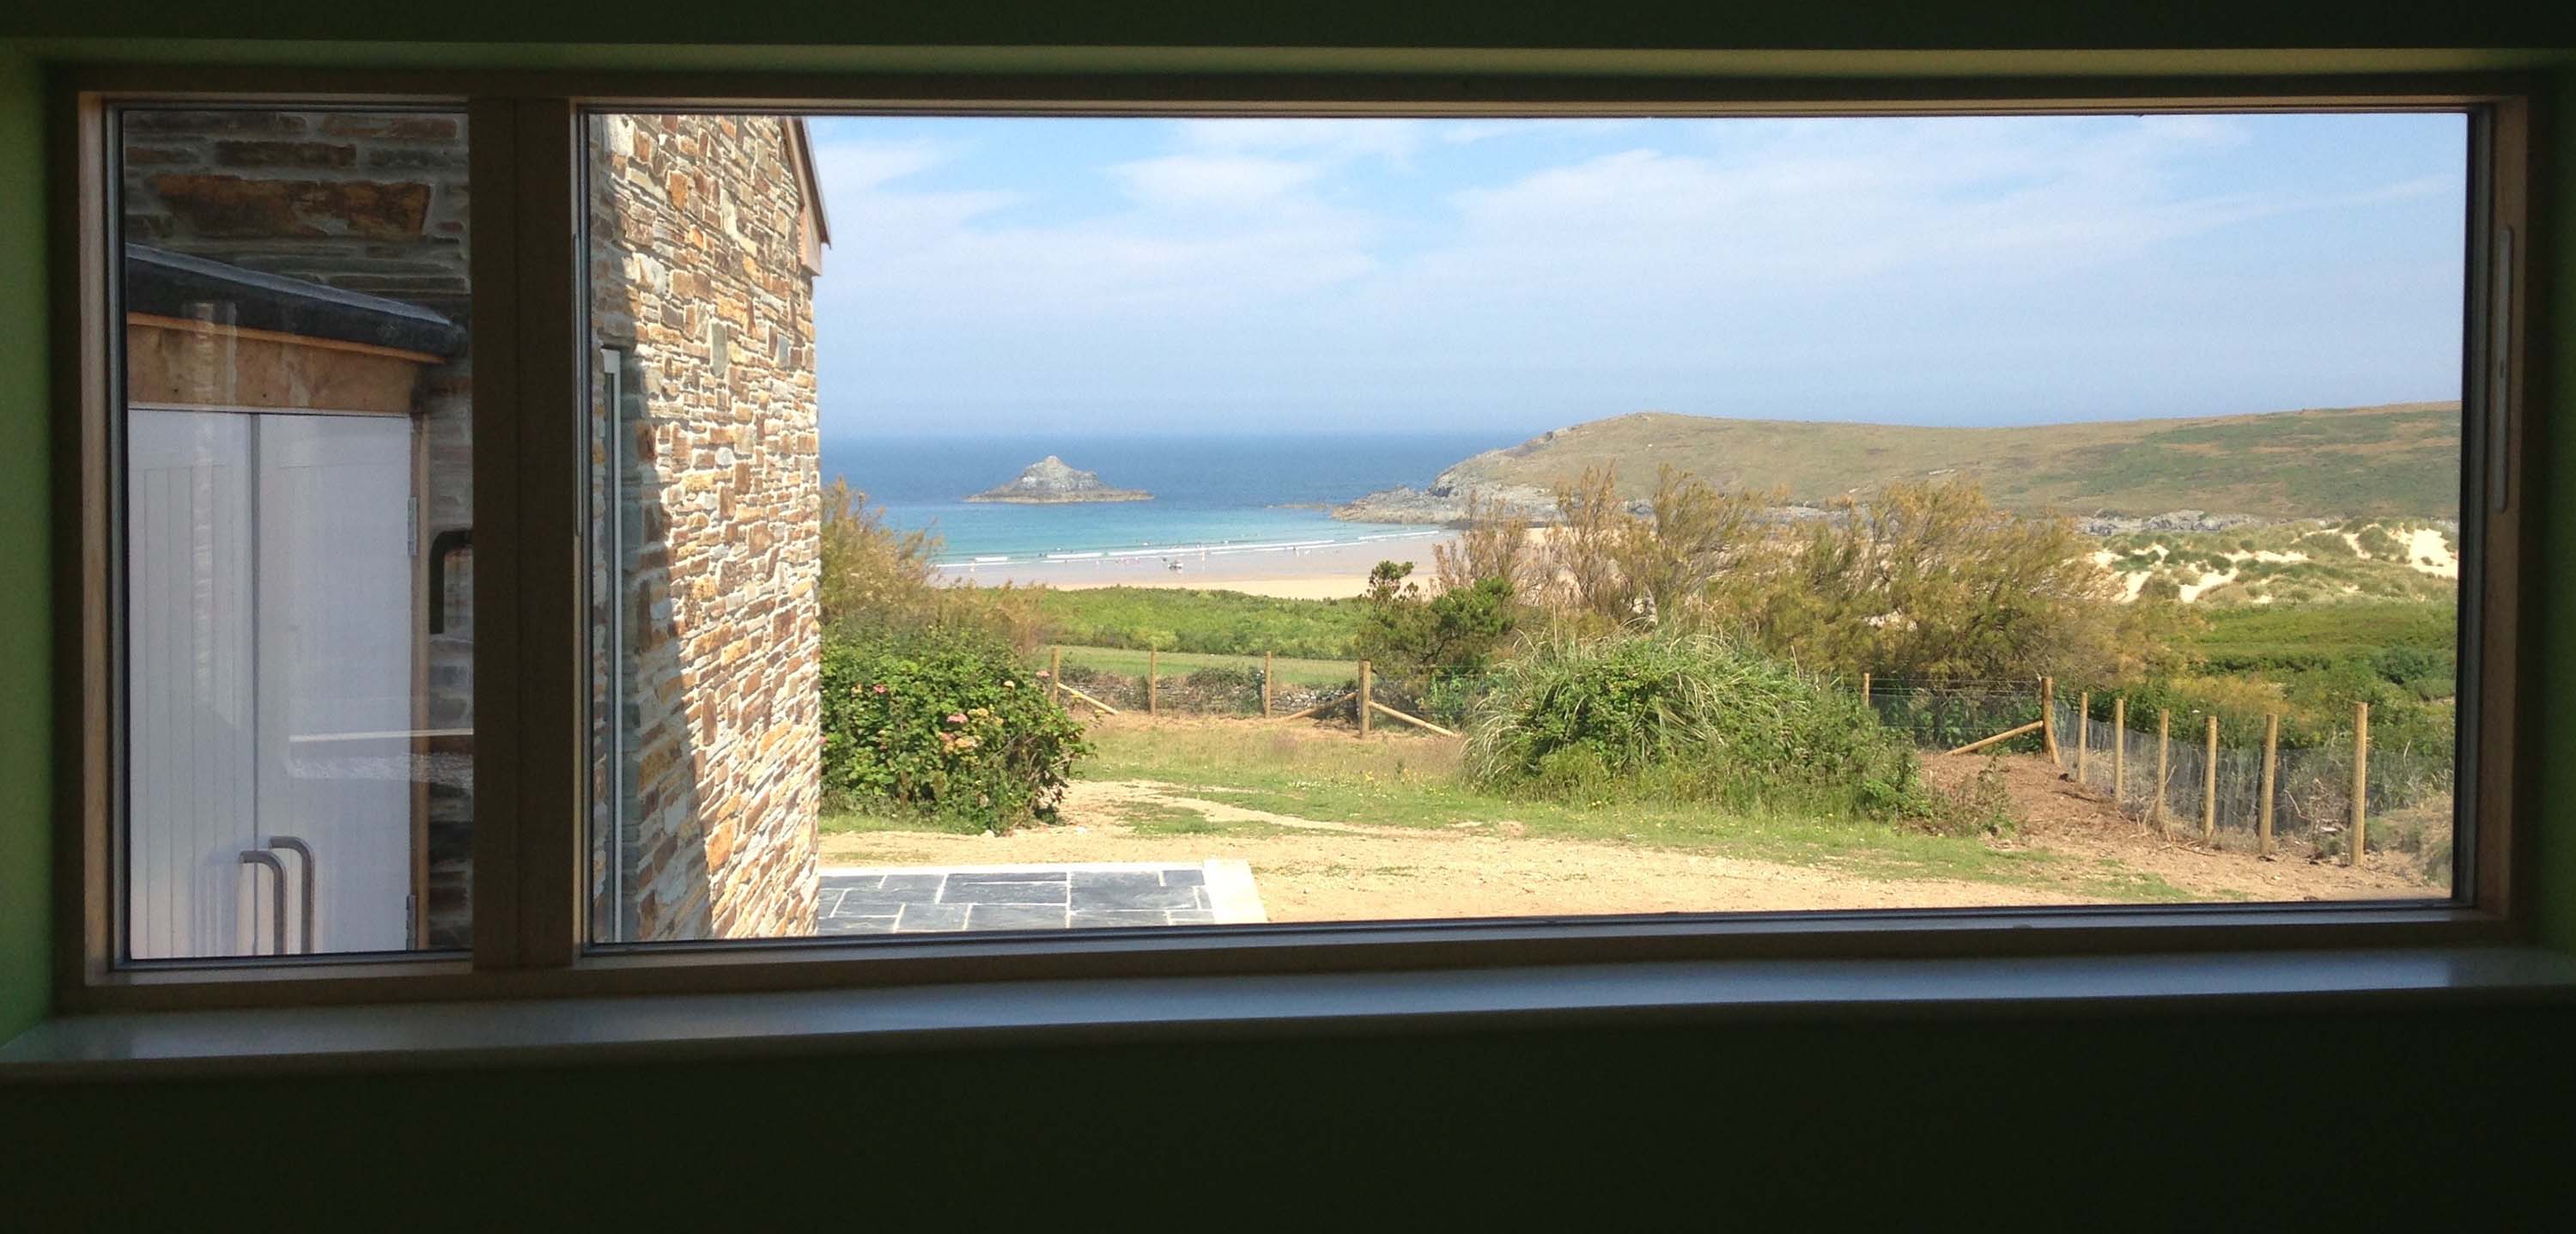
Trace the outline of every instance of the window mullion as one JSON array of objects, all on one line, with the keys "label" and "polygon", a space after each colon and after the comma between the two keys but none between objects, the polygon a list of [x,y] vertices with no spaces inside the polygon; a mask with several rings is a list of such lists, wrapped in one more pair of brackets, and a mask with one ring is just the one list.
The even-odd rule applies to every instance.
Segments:
[{"label": "window mullion", "polygon": [[564,967],[579,953],[581,911],[587,655],[582,533],[583,477],[580,344],[573,106],[568,98],[480,99],[471,106],[478,195],[500,207],[483,212],[475,253],[476,314],[473,326],[478,355],[493,358],[477,375],[476,592],[476,704],[475,963],[485,969]]}]

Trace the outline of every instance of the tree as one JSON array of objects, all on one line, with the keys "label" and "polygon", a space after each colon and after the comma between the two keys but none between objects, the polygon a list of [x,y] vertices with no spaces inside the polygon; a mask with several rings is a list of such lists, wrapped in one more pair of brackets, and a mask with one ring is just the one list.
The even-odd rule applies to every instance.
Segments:
[{"label": "tree", "polygon": [[1862,671],[1929,680],[2059,675],[2075,679],[2110,680],[2134,674],[2164,655],[2185,616],[2176,605],[2149,600],[2123,605],[2113,577],[2093,560],[2091,546],[2068,519],[2024,518],[1992,506],[1974,483],[1888,485],[1866,504],[1846,498],[1834,504],[1785,560],[1733,596],[1735,611],[1758,642],[1815,670],[1855,675]]},{"label": "tree", "polygon": [[822,491],[819,525],[817,596],[822,620],[828,626],[856,616],[924,618],[935,605],[935,558],[942,541],[928,530],[900,531],[885,522],[882,508],[867,507],[865,494],[852,488],[845,479],[836,479]]},{"label": "tree", "polygon": [[1633,607],[1662,627],[1689,625],[1704,615],[1700,607],[1714,583],[1729,570],[1747,563],[1758,551],[1762,510],[1782,499],[1778,492],[1720,491],[1688,473],[1663,465],[1644,518],[1631,517],[1625,533],[1616,543],[1616,563]]},{"label": "tree", "polygon": [[1442,674],[1484,672],[1517,625],[1518,615],[1512,585],[1503,578],[1487,578],[1426,597],[1419,583],[1409,581],[1413,563],[1383,561],[1371,572],[1365,607],[1355,639],[1358,654],[1382,674],[1417,690],[1425,690]]},{"label": "tree", "polygon": [[1641,514],[1617,495],[1615,467],[1587,468],[1580,480],[1556,488],[1561,523],[1550,554],[1568,608],[1622,626],[1688,626],[1704,617],[1703,603],[1716,579],[1760,553],[1762,509],[1780,499],[1778,493],[1718,490],[1689,473],[1667,465],[1659,468],[1656,485]]},{"label": "tree", "polygon": [[1532,521],[1470,489],[1466,499],[1464,524],[1454,545],[1447,543],[1434,545],[1435,574],[1442,591],[1466,589],[1484,580],[1500,580],[1510,585],[1516,594],[1533,597],[1543,589],[1548,571],[1544,555],[1531,541]]},{"label": "tree", "polygon": [[838,479],[822,491],[819,515],[817,598],[822,624],[828,629],[848,625],[884,630],[913,630],[941,626],[971,629],[1002,638],[1025,654],[1046,640],[1034,588],[945,585],[937,580],[936,557],[943,542],[929,530],[902,531],[886,523],[882,508],[867,507],[864,494]]}]

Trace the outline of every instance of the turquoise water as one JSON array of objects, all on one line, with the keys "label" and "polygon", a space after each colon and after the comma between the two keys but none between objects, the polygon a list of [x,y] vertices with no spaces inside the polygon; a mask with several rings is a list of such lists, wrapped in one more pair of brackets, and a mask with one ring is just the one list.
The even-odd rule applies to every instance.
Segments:
[{"label": "turquoise water", "polygon": [[[1334,521],[1324,510],[1294,507],[1338,503],[1397,484],[1427,485],[1438,472],[1468,455],[1521,440],[1517,433],[1374,436],[1052,437],[826,440],[821,458],[824,480],[844,477],[900,528],[930,528],[942,538],[942,564],[990,566],[1097,557],[1220,556],[1421,537],[1436,528]],[[1024,467],[1051,453],[1115,486],[1155,493],[1150,502],[1036,506],[965,503],[962,497],[1013,480]]]}]

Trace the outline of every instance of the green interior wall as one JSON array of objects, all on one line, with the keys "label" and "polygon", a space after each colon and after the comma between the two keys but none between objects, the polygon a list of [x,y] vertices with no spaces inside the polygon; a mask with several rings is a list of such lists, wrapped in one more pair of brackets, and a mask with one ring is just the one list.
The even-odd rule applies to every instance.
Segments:
[{"label": "green interior wall", "polygon": [[[36,1229],[68,1224],[49,1203],[198,1219],[281,1197],[306,1217],[334,1211],[425,1221],[508,1204],[591,1218],[688,1193],[776,1204],[938,1185],[953,1204],[1007,1206],[1012,1183],[1096,1196],[1110,1179],[1130,1204],[1226,1184],[1240,1213],[1392,1185],[1435,1188],[1473,1177],[1501,1199],[1543,1190],[1615,1204],[1644,1190],[1692,1185],[1711,1220],[1750,1205],[1942,1196],[2008,1170],[2017,1187],[1991,1215],[2180,1224],[2224,1212],[2397,1219],[2393,1198],[2486,1200],[2526,1154],[2569,1152],[2572,1012],[2451,1009],[2405,1014],[2171,1016],[2143,1010],[2060,1020],[2009,1018],[1414,1037],[1384,1035],[1124,1048],[1067,1046],[742,1063],[619,1063],[525,1071],[0,1090],[0,1210]],[[46,1013],[52,785],[42,70],[59,58],[508,66],[554,63],[775,67],[781,43],[804,65],[1168,67],[1172,61],[1118,46],[1648,47],[1680,56],[1733,47],[1879,46],[1898,59],[1719,56],[1738,70],[2052,72],[2195,68],[2241,72],[2576,64],[2576,33],[2474,12],[2433,17],[2345,5],[2084,6],[2003,1],[1831,6],[1885,22],[1834,20],[1807,6],[1701,6],[1685,27],[1583,5],[1378,5],[1354,28],[1328,5],[1276,10],[1211,4],[753,7],[631,0],[614,15],[478,0],[411,10],[311,0],[228,7],[166,0],[93,0],[1,17],[0,50],[0,429],[16,447],[0,452],[0,1038]],[[2537,589],[2530,762],[2550,802],[2576,802],[2576,562],[2576,483],[2576,431],[2540,440],[2547,548]],[[2563,807],[2534,820],[2543,938],[2576,950],[2576,839]],[[2576,242],[2547,251],[2556,309],[2534,357],[2576,338]],[[2549,139],[2552,232],[2576,237],[2576,125]],[[2111,59],[1912,54],[1978,47],[2167,48]],[[169,39],[291,37],[379,40],[367,47]],[[2576,380],[2548,390],[2550,420],[2576,417]],[[2526,48],[2425,57],[2369,47]],[[2576,73],[2555,83],[2561,115],[2576,116]],[[1247,63],[1258,57],[1191,53],[1195,64]],[[1500,63],[1444,52],[1409,63]]]},{"label": "green interior wall", "polygon": [[0,295],[0,431],[18,446],[0,451],[0,1038],[13,1035],[45,1014],[49,989],[51,762],[50,504],[43,194],[40,75],[29,57],[0,50]]}]

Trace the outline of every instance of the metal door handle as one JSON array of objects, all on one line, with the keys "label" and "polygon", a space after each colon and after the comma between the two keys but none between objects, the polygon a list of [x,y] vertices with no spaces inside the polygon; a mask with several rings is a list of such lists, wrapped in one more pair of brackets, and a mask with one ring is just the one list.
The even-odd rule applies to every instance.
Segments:
[{"label": "metal door handle", "polygon": [[310,954],[315,951],[315,896],[317,876],[314,854],[306,841],[294,836],[275,835],[267,838],[268,848],[295,852],[301,859],[300,881],[301,901],[300,905],[301,953]]},{"label": "metal door handle", "polygon": [[286,872],[281,861],[274,853],[264,850],[245,850],[239,853],[239,862],[248,865],[264,865],[273,872],[272,889],[272,909],[273,931],[272,955],[287,955],[286,896]]},{"label": "metal door handle", "polygon": [[473,538],[472,527],[452,527],[436,533],[431,539],[427,602],[428,612],[428,633],[435,634],[445,633],[448,560],[454,552],[472,549]]}]

